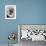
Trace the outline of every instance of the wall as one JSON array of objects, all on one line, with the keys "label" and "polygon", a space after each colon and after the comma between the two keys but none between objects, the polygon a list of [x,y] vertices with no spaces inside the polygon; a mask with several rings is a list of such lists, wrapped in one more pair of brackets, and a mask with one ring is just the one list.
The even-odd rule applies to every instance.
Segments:
[{"label": "wall", "polygon": [[[17,24],[46,24],[46,0],[0,0],[0,44],[7,44],[8,42],[7,35],[8,37],[9,32],[12,32],[10,31],[14,32],[13,31],[16,32],[16,35],[18,31],[17,28]],[[5,20],[4,15],[5,17],[5,11],[4,13],[5,9],[5,5],[7,5],[8,4],[13,4],[14,5],[15,3],[16,7],[16,20]],[[16,42],[17,44],[17,39]]]}]

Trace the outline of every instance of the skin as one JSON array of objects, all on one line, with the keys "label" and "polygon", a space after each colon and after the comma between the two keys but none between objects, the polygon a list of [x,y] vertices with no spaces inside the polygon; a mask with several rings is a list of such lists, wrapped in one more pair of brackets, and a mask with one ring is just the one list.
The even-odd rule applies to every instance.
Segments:
[{"label": "skin", "polygon": [[11,9],[7,11],[7,16],[11,17],[10,18],[14,17],[14,9],[12,7]]}]

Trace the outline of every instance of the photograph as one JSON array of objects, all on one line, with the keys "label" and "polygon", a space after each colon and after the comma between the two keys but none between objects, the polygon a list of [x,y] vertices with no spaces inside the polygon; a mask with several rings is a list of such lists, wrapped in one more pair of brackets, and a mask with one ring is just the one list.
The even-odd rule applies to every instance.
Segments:
[{"label": "photograph", "polygon": [[16,5],[5,5],[5,19],[16,19]]},{"label": "photograph", "polygon": [[19,24],[18,27],[18,40],[20,44],[20,46],[27,46],[25,45],[32,46],[30,45],[34,42],[38,42],[37,43],[41,41],[44,41],[45,43],[46,39],[46,25],[38,25],[34,24],[36,25],[32,24]]}]

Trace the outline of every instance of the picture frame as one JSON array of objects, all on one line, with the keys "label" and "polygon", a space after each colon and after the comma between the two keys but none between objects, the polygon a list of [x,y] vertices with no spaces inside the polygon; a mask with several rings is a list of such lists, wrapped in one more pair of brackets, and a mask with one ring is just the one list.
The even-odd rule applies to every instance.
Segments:
[{"label": "picture frame", "polygon": [[16,5],[5,5],[5,19],[16,19]]},{"label": "picture frame", "polygon": [[[25,40],[38,41],[46,41],[46,24],[18,24],[18,42],[20,42],[21,40]],[[26,31],[27,33],[25,35],[24,31]],[[24,37],[27,36],[26,38]],[[28,32],[27,31],[28,29]],[[37,36],[37,37],[36,38],[36,36]]]}]

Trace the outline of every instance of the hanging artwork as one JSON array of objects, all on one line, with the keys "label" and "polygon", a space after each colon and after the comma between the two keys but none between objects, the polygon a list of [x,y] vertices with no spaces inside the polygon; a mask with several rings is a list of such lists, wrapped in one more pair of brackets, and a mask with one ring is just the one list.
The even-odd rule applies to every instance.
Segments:
[{"label": "hanging artwork", "polygon": [[5,19],[16,19],[16,5],[5,5]]},{"label": "hanging artwork", "polygon": [[[24,40],[24,39],[28,40],[37,41],[46,41],[46,25],[33,25],[27,24],[29,25],[25,24],[20,25],[22,24],[20,24],[18,28],[18,31],[21,31],[17,33],[20,33],[20,40]],[[20,29],[19,30],[19,28],[20,28]]]}]

